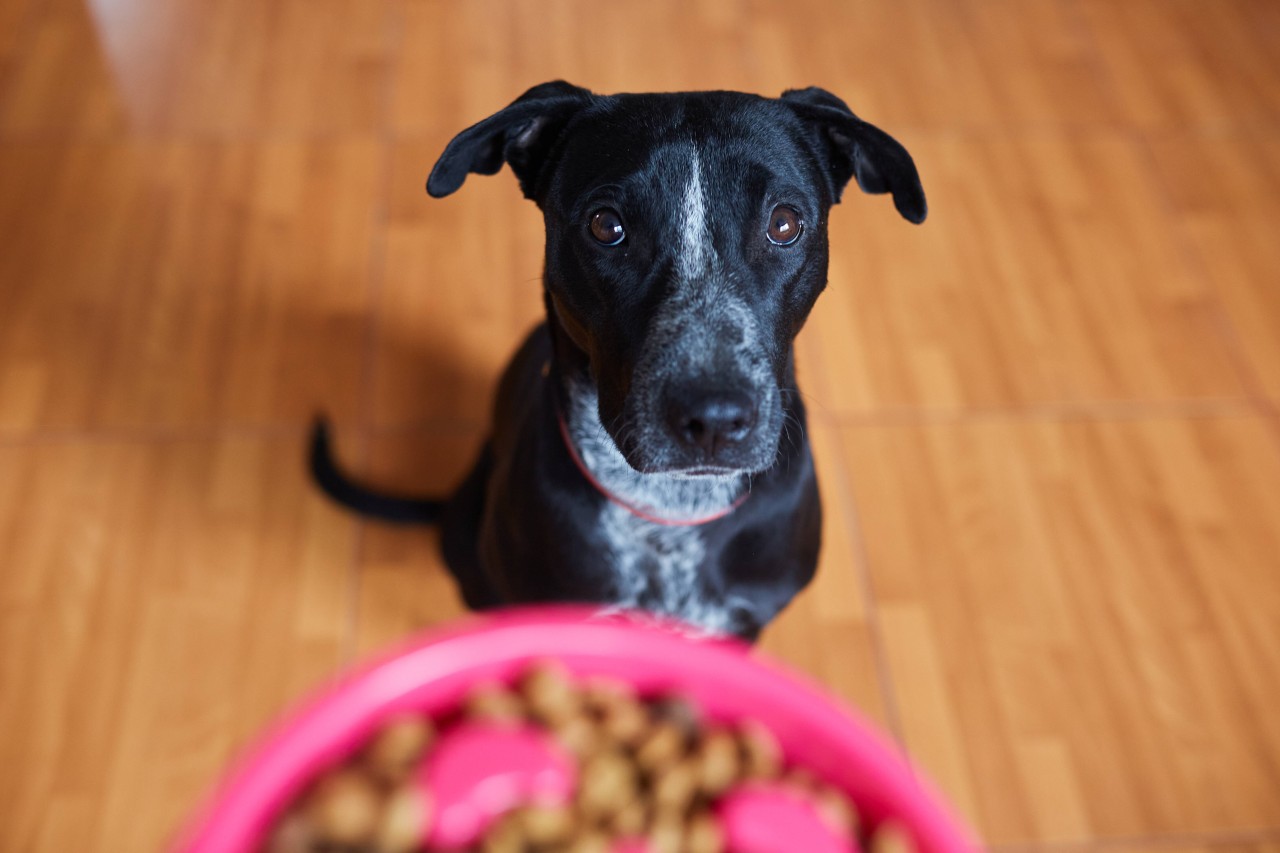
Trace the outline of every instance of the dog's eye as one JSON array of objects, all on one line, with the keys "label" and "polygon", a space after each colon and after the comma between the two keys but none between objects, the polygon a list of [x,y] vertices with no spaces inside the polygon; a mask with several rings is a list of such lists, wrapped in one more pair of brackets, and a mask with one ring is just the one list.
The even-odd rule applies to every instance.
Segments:
[{"label": "dog's eye", "polygon": [[798,212],[792,208],[785,205],[778,205],[771,213],[767,232],[768,240],[777,245],[789,245],[795,242],[799,237],[803,227],[802,221]]},{"label": "dog's eye", "polygon": [[625,230],[619,215],[616,211],[610,208],[603,208],[592,214],[590,221],[590,230],[593,237],[598,243],[607,246],[615,246],[622,242],[625,237]]}]

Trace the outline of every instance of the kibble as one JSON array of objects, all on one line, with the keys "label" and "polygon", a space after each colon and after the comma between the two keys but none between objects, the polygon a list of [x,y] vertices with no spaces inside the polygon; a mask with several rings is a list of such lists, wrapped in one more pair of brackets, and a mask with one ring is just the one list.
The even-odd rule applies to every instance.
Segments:
[{"label": "kibble", "polygon": [[582,699],[572,683],[568,674],[562,667],[549,663],[541,663],[530,668],[521,681],[521,691],[534,718],[552,726],[566,722],[582,715]]},{"label": "kibble", "polygon": [[473,719],[499,723],[519,723],[526,718],[526,709],[523,701],[517,693],[499,684],[482,684],[471,691],[466,700],[464,708],[467,716]]},{"label": "kibble", "polygon": [[650,715],[646,706],[627,685],[610,681],[598,681],[589,685],[584,692],[584,709],[587,715],[597,722],[603,735],[620,746],[632,747],[648,732],[650,725]]},{"label": "kibble", "polygon": [[380,801],[377,790],[368,776],[353,769],[343,769],[323,777],[312,795],[308,812],[318,836],[338,844],[358,845],[368,843],[375,831],[380,810]]},{"label": "kibble", "polygon": [[608,853],[611,845],[611,839],[604,833],[587,831],[561,849],[554,853]]},{"label": "kibble", "polygon": [[676,763],[684,754],[686,741],[683,729],[677,724],[667,719],[655,724],[641,740],[635,754],[636,762],[647,772],[652,773]]},{"label": "kibble", "polygon": [[738,779],[741,768],[737,739],[728,731],[721,729],[711,729],[704,734],[698,744],[696,754],[700,790],[706,797],[713,798],[728,790]]},{"label": "kibble", "polygon": [[648,809],[643,799],[637,797],[614,814],[609,826],[615,835],[622,837],[638,836],[644,833],[648,820]]},{"label": "kibble", "polygon": [[655,807],[661,810],[676,812],[685,812],[692,803],[699,786],[699,768],[693,760],[686,760],[661,769],[653,775],[651,785]]},{"label": "kibble", "polygon": [[430,817],[425,806],[424,798],[417,792],[409,788],[401,788],[389,795],[383,806],[376,835],[376,846],[379,853],[412,853],[419,848]]},{"label": "kibble", "polygon": [[887,822],[880,825],[872,836],[870,846],[870,853],[914,853],[915,847],[906,832],[896,824],[891,822]]},{"label": "kibble", "polygon": [[683,853],[723,853],[725,841],[720,826],[713,815],[704,812],[693,816],[689,821],[686,827],[683,842]]},{"label": "kibble", "polygon": [[659,814],[654,820],[647,837],[648,844],[653,853],[680,853],[685,830],[683,817],[675,814]]},{"label": "kibble", "polygon": [[526,843],[537,844],[566,844],[571,842],[577,830],[577,816],[573,814],[573,809],[563,806],[533,806],[517,812],[519,824]]},{"label": "kibble", "polygon": [[851,836],[857,835],[859,829],[859,822],[857,813],[849,799],[844,794],[829,786],[820,786],[813,794],[816,808],[825,820],[832,826],[844,834]]},{"label": "kibble", "polygon": [[606,736],[592,719],[584,715],[579,715],[565,721],[553,729],[557,741],[569,752],[581,760],[601,749]]},{"label": "kibble", "polygon": [[525,845],[516,815],[511,815],[504,819],[499,821],[486,833],[482,843],[482,853],[524,853]]},{"label": "kibble", "polygon": [[765,780],[774,778],[781,772],[782,766],[780,747],[771,732],[763,725],[754,721],[748,721],[743,724],[740,737],[740,742],[742,750],[743,776],[748,779],[757,780]]},{"label": "kibble", "polygon": [[365,762],[372,772],[383,781],[390,784],[397,784],[403,781],[422,757],[433,739],[434,729],[430,721],[423,717],[414,715],[396,718],[384,726],[378,733],[364,752]]},{"label": "kibble", "polygon": [[631,747],[638,743],[649,731],[650,721],[647,711],[638,701],[623,699],[600,711],[600,727],[609,738],[621,745]]},{"label": "kibble", "polygon": [[578,806],[589,819],[606,820],[626,806],[637,794],[637,777],[634,765],[623,753],[614,751],[600,753],[587,759],[582,766],[577,801]]}]

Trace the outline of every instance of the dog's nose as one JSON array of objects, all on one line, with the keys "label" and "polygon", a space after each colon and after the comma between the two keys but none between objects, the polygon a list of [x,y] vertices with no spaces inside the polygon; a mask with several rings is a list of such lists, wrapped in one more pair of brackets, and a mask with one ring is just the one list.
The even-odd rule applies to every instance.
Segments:
[{"label": "dog's nose", "polygon": [[713,460],[719,452],[746,439],[751,433],[756,421],[756,409],[753,399],[745,393],[733,391],[706,391],[689,387],[668,389],[666,405],[667,422],[674,435],[687,446],[703,449],[708,460]]}]

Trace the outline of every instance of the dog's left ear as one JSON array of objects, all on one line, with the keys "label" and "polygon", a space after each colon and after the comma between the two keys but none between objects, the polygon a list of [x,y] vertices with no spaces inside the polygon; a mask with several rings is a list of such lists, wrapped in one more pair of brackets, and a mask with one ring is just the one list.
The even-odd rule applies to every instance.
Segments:
[{"label": "dog's left ear", "polygon": [[810,87],[805,89],[784,91],[781,100],[791,106],[798,116],[813,127],[829,163],[828,171],[835,200],[839,201],[845,186],[852,176],[865,193],[892,193],[895,207],[903,217],[914,223],[922,223],[928,214],[925,196],[914,161],[902,145],[878,128],[859,119],[840,98],[821,88]]},{"label": "dog's left ear", "polygon": [[542,168],[559,133],[574,114],[596,97],[588,90],[562,81],[555,81],[532,87],[504,109],[459,133],[448,145],[433,168],[426,185],[429,194],[437,198],[450,195],[461,187],[468,173],[489,175],[498,172],[504,162],[508,163],[519,180],[522,191],[527,198],[534,198]]}]

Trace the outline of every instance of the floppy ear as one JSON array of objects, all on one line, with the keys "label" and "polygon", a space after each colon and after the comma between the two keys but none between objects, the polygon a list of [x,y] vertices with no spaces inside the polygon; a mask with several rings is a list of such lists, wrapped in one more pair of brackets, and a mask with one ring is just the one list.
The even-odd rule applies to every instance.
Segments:
[{"label": "floppy ear", "polygon": [[506,108],[461,132],[450,142],[433,168],[427,182],[427,193],[436,198],[447,196],[461,187],[468,173],[493,174],[500,170],[503,163],[509,163],[526,197],[534,198],[542,166],[561,130],[571,117],[595,97],[590,91],[563,81],[554,81],[531,88]]},{"label": "floppy ear", "polygon": [[918,224],[926,218],[927,208],[924,192],[913,159],[902,145],[878,128],[859,119],[840,98],[818,87],[784,91],[782,101],[790,105],[799,117],[814,128],[828,162],[834,197],[838,202],[846,184],[853,176],[864,193],[892,193],[895,207],[904,218]]}]

